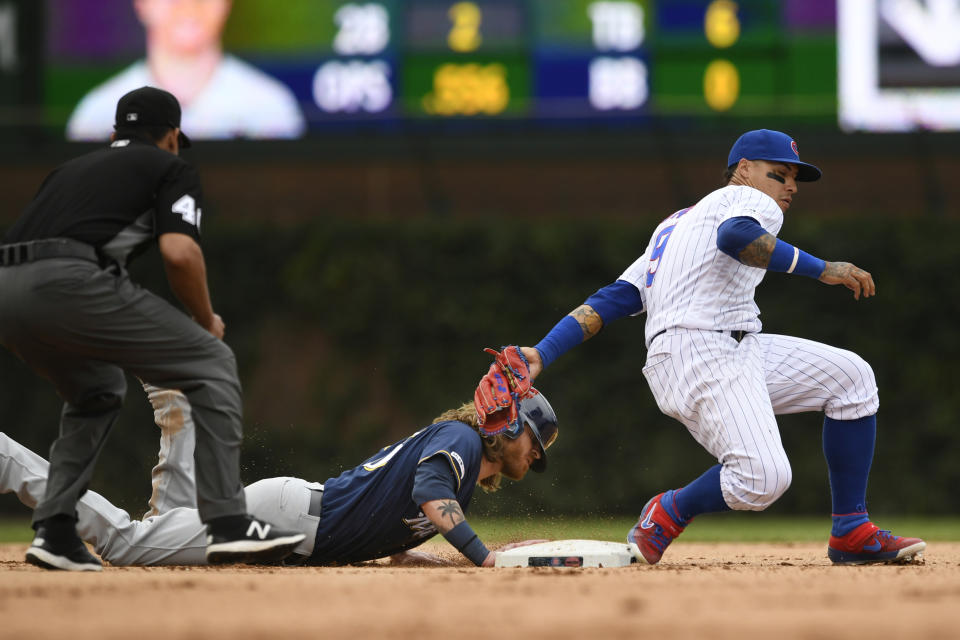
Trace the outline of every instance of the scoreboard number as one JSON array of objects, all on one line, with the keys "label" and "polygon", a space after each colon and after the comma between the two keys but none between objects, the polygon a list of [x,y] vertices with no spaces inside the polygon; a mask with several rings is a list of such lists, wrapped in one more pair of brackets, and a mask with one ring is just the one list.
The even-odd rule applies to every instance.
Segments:
[{"label": "scoreboard number", "polygon": [[714,0],[707,8],[704,20],[704,28],[706,37],[710,44],[717,48],[726,48],[732,46],[738,39],[740,35],[740,23],[737,15],[738,5],[730,0]]},{"label": "scoreboard number", "polygon": [[738,70],[730,61],[722,59],[713,60],[707,67],[704,76],[704,96],[708,106],[717,111],[725,111],[731,108],[738,100],[740,89],[740,79]]},{"label": "scoreboard number", "polygon": [[592,106],[599,110],[612,110],[617,109],[628,110],[640,107],[647,101],[649,91],[648,87],[647,68],[643,61],[633,57],[614,58],[610,57],[598,57],[591,61],[589,69],[589,99]]},{"label": "scoreboard number", "polygon": [[341,55],[370,55],[379,53],[386,47],[390,39],[389,15],[385,7],[376,3],[359,4],[347,3],[338,9],[334,15],[334,20],[338,28],[333,44],[334,50]]},{"label": "scoreboard number", "polygon": [[496,115],[505,111],[509,103],[510,93],[507,81],[507,69],[501,64],[496,63],[486,64],[471,63],[463,64],[446,63],[440,66],[434,74],[433,92],[423,98],[423,107],[426,113],[445,116],[462,115]]},{"label": "scoreboard number", "polygon": [[459,2],[451,6],[449,13],[453,26],[447,38],[450,48],[458,52],[471,52],[476,50],[480,47],[482,40],[480,29],[482,21],[482,13],[478,5],[473,2]]},{"label": "scoreboard number", "polygon": [[640,46],[643,42],[645,36],[644,29],[644,16],[642,7],[632,2],[605,0],[591,3],[588,7],[587,12],[592,24],[592,34],[594,46],[601,51],[630,51]]}]

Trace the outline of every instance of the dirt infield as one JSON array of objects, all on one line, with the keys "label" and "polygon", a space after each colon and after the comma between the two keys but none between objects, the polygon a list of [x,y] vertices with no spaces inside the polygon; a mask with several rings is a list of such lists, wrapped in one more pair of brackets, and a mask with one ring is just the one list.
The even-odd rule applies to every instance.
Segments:
[{"label": "dirt infield", "polygon": [[[252,567],[182,568],[106,568],[102,574],[69,574],[43,571],[22,562],[25,545],[0,545],[0,638],[142,639],[163,638],[356,638],[385,637],[398,640],[432,638],[541,638],[545,639],[644,638],[738,638],[774,637],[778,640],[828,638],[957,638],[960,633],[960,543],[932,543],[922,564],[905,566],[832,567],[822,545],[676,543],[660,565],[609,569],[478,569],[466,566],[435,568],[395,568],[377,563],[345,568],[256,568]],[[439,544],[428,549],[454,560],[454,554]]]}]

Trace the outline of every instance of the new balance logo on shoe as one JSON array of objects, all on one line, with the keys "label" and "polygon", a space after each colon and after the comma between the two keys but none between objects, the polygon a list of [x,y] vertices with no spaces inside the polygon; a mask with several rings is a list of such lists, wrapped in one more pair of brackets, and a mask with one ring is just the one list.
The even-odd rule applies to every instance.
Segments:
[{"label": "new balance logo on shoe", "polygon": [[211,563],[229,563],[242,562],[256,564],[273,564],[280,561],[292,552],[307,537],[302,533],[278,529],[268,523],[247,515],[240,517],[230,517],[208,524],[208,543],[206,555],[207,561]]},{"label": "new balance logo on shoe", "polygon": [[256,520],[251,520],[245,535],[249,538],[253,536],[255,532],[261,541],[262,540],[266,539],[271,529],[271,525],[266,523],[261,523]]}]

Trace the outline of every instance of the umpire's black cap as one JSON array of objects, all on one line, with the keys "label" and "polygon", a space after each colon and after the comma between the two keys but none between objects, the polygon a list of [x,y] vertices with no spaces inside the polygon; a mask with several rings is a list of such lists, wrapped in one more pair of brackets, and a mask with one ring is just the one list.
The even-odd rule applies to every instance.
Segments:
[{"label": "umpire's black cap", "polygon": [[[143,126],[167,126],[171,128],[179,128],[181,120],[181,110],[180,105],[175,96],[164,90],[154,87],[145,86],[126,93],[118,102],[115,119],[115,129]],[[190,139],[181,131],[178,137],[180,147],[184,148],[192,146]]]}]

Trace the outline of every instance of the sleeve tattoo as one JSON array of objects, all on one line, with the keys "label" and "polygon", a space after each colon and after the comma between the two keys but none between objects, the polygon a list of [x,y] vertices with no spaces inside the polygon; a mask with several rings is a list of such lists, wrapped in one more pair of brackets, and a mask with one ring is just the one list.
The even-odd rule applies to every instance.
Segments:
[{"label": "sleeve tattoo", "polygon": [[747,245],[738,255],[740,262],[744,265],[766,269],[769,265],[771,257],[777,241],[776,237],[769,233],[765,233]]},{"label": "sleeve tattoo", "polygon": [[456,500],[449,499],[447,500],[442,500],[439,509],[440,515],[443,520],[449,519],[450,523],[449,527],[445,530],[451,529],[461,522],[465,521],[466,519],[460,505]]},{"label": "sleeve tattoo", "polygon": [[596,335],[601,329],[603,325],[603,321],[599,314],[589,305],[581,305],[568,314],[576,320],[580,326],[583,336],[584,341]]}]

